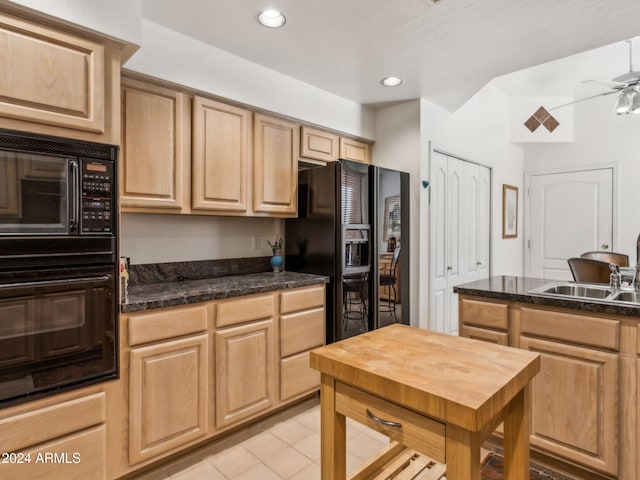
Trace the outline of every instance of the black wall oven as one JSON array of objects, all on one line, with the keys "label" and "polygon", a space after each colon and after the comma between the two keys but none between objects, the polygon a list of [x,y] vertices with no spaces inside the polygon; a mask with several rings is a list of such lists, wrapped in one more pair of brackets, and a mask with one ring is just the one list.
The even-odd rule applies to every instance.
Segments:
[{"label": "black wall oven", "polygon": [[118,377],[117,288],[117,147],[113,146],[5,130],[0,130],[0,408],[63,390]]}]

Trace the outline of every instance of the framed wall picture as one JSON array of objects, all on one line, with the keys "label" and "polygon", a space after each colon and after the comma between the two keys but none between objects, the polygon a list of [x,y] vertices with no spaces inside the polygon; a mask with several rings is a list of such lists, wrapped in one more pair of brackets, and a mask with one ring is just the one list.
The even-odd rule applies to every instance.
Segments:
[{"label": "framed wall picture", "polygon": [[503,198],[502,221],[502,238],[517,238],[518,214],[518,187],[505,184],[503,184]]}]

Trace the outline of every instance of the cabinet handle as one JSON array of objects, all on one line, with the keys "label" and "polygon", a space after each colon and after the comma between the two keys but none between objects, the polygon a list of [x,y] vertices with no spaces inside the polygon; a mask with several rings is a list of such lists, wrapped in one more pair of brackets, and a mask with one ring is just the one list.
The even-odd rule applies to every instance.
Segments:
[{"label": "cabinet handle", "polygon": [[372,420],[382,425],[390,427],[401,428],[402,424],[397,422],[389,421],[384,420],[377,417],[371,413],[369,409],[366,409],[367,416]]},{"label": "cabinet handle", "polygon": [[449,271],[453,270],[453,267],[449,266],[447,268],[448,272]]},{"label": "cabinet handle", "polygon": [[477,266],[481,266],[482,264],[482,262],[477,262]]}]

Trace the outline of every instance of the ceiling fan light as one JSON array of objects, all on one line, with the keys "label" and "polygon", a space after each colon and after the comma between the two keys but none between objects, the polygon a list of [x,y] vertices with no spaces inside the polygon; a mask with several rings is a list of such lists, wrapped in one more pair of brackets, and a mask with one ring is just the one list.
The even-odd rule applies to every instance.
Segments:
[{"label": "ceiling fan light", "polygon": [[618,98],[616,104],[616,113],[619,115],[625,115],[630,112],[631,100],[627,92],[623,92]]},{"label": "ceiling fan light", "polygon": [[640,114],[640,92],[636,91],[634,91],[630,106],[630,113],[636,114]]}]

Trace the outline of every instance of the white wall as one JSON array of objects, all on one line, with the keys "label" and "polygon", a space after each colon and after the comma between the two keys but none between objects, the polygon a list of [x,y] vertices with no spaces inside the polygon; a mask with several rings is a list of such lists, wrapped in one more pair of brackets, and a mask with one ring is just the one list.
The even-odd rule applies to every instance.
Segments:
[{"label": "white wall", "polygon": [[410,176],[410,282],[410,317],[412,325],[418,326],[420,298],[420,292],[425,290],[419,285],[420,233],[420,184],[420,101],[414,100],[381,109],[376,112],[376,142],[373,147],[372,158],[374,164],[383,167],[408,172]]},{"label": "white wall", "polygon": [[[510,143],[510,100],[496,88],[488,84],[456,112],[451,113],[425,100],[420,100],[421,144],[421,179],[429,180],[429,148],[437,148],[455,156],[491,167],[492,171],[492,184],[491,275],[522,275],[523,271],[523,204],[522,200],[523,170],[523,153],[521,148]],[[429,247],[428,189],[420,189],[420,278],[420,327],[428,328]],[[518,239],[502,239],[501,211],[502,205],[502,187],[505,183],[519,187]]]},{"label": "white wall", "polygon": [[616,96],[607,96],[575,104],[574,142],[569,144],[523,144],[524,152],[525,170],[529,172],[551,169],[571,168],[589,165],[618,163],[618,188],[615,193],[618,206],[618,233],[614,232],[614,250],[629,255],[631,264],[636,262],[636,240],[640,231],[640,115],[617,116],[613,109]]},{"label": "white wall", "polygon": [[[271,256],[272,252],[267,241],[275,242],[276,235],[282,236],[282,223],[281,219],[179,215],[137,214],[122,214],[121,223],[121,238],[120,251],[121,255],[130,257],[132,264],[154,263],[266,256]],[[260,236],[261,249],[253,249],[253,236]]]}]

